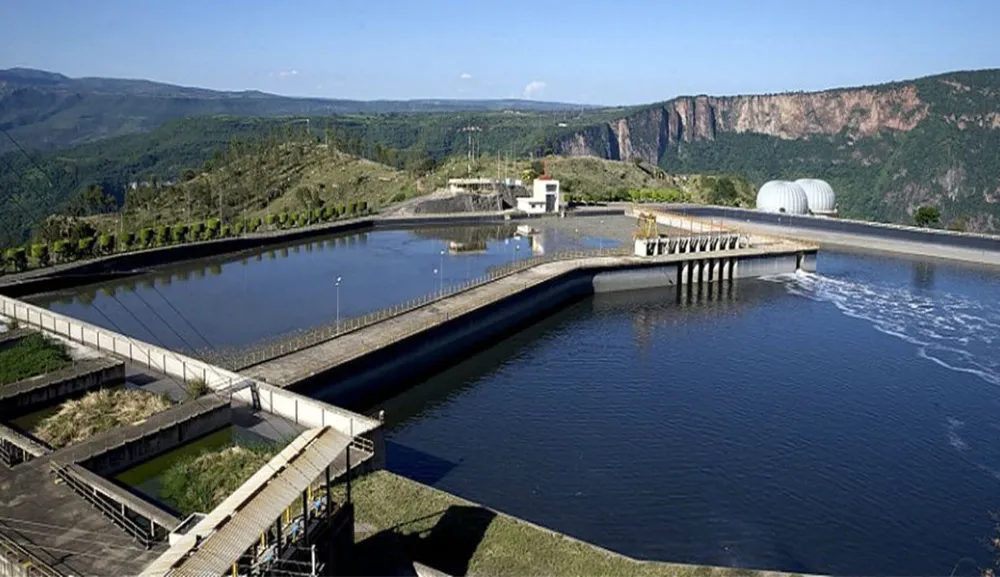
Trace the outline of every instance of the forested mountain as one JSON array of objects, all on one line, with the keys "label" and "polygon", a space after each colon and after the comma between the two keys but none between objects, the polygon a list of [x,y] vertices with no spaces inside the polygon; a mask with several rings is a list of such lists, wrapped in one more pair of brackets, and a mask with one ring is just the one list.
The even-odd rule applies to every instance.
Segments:
[{"label": "forested mountain", "polygon": [[[906,82],[820,92],[728,97],[683,97],[647,106],[538,112],[509,110],[407,114],[342,114],[270,118],[214,116],[169,121],[152,131],[117,137],[44,154],[16,151],[0,156],[0,237],[20,241],[29,227],[53,211],[64,209],[82,190],[97,184],[120,199],[125,186],[134,181],[170,181],[182,177],[186,170],[212,169],[232,143],[314,141],[348,154],[363,157],[400,170],[456,155],[466,155],[471,141],[477,156],[590,156],[658,165],[669,173],[739,174],[758,185],[771,178],[819,177],[828,180],[836,189],[843,216],[909,223],[916,208],[927,204],[940,208],[944,223],[979,231],[998,231],[1000,220],[1000,70],[946,73]],[[139,83],[133,90],[166,91],[177,88]]]},{"label": "forested mountain", "polygon": [[[0,127],[8,131],[26,149],[55,149],[115,136],[148,131],[171,119],[212,115],[257,116],[410,113],[453,111],[546,111],[587,108],[579,105],[512,99],[486,100],[453,100],[443,99],[358,101],[354,100],[286,97],[257,91],[225,92],[139,80],[102,78],[70,78],[61,74],[29,69],[16,68],[0,70]],[[0,152],[11,150],[14,145],[0,138]]]}]

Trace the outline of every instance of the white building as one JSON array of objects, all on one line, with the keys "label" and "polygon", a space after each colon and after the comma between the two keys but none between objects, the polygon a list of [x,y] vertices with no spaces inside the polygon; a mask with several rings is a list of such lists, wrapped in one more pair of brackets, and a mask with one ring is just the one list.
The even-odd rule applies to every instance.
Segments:
[{"label": "white building", "polygon": [[530,214],[553,213],[558,211],[561,204],[561,198],[559,181],[550,178],[540,177],[533,180],[532,195],[528,197],[517,198],[517,209]]}]

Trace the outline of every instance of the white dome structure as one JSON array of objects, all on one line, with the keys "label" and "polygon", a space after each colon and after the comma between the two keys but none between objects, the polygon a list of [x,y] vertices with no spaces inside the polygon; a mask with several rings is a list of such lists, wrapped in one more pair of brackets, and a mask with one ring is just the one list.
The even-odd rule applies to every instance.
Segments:
[{"label": "white dome structure", "polygon": [[765,183],[759,190],[756,201],[756,206],[758,210],[765,212],[783,213],[800,215],[808,213],[809,209],[808,201],[805,191],[798,184],[787,181],[776,180]]},{"label": "white dome structure", "polygon": [[807,198],[809,211],[815,214],[825,215],[836,214],[836,197],[833,189],[827,182],[817,179],[806,178],[797,180],[794,182],[801,187],[805,193]]}]

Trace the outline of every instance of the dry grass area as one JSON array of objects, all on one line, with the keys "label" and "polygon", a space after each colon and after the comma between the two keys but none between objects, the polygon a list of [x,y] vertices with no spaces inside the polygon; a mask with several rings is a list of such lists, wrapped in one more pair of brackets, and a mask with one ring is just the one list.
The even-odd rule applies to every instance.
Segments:
[{"label": "dry grass area", "polygon": [[533,575],[568,576],[612,575],[694,577],[779,577],[783,573],[641,561],[630,559],[497,512],[386,471],[377,471],[358,480],[352,490],[358,525],[370,531],[357,533],[357,558],[371,562],[367,566],[355,568],[358,574],[387,574],[393,567],[415,561],[452,575],[513,576]]},{"label": "dry grass area", "polygon": [[167,409],[172,404],[168,397],[136,389],[104,389],[89,393],[79,399],[67,401],[61,405],[57,412],[41,421],[31,433],[56,449],[81,442],[102,432],[121,426],[139,423],[152,415]]}]

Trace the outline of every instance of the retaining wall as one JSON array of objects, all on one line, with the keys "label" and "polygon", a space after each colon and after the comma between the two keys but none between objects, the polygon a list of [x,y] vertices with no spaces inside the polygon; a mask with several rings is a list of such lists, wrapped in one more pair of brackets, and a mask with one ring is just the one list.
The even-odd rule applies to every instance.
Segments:
[{"label": "retaining wall", "polygon": [[[679,287],[678,263],[660,264],[652,263],[637,263],[629,268],[599,267],[572,270],[448,320],[359,357],[315,373],[290,385],[296,390],[327,401],[352,406],[363,406],[409,387],[422,378],[490,345],[524,326],[532,323],[575,301],[595,293],[655,288]],[[799,264],[799,255],[793,253],[774,256],[758,256],[739,259],[737,279],[794,272]],[[704,253],[697,256],[703,260],[729,258],[724,253]]]},{"label": "retaining wall", "polygon": [[80,393],[123,382],[125,378],[125,367],[123,362],[110,359],[96,359],[79,362],[69,367],[6,385],[0,387],[0,418],[10,419],[56,403],[62,400],[79,395]]},{"label": "retaining wall", "polygon": [[67,454],[73,456],[73,461],[101,476],[109,477],[220,429],[230,426],[232,418],[231,403],[221,402],[180,405],[150,418],[145,422],[127,429],[113,430],[73,447],[52,453],[52,458],[57,461],[64,458]]}]

